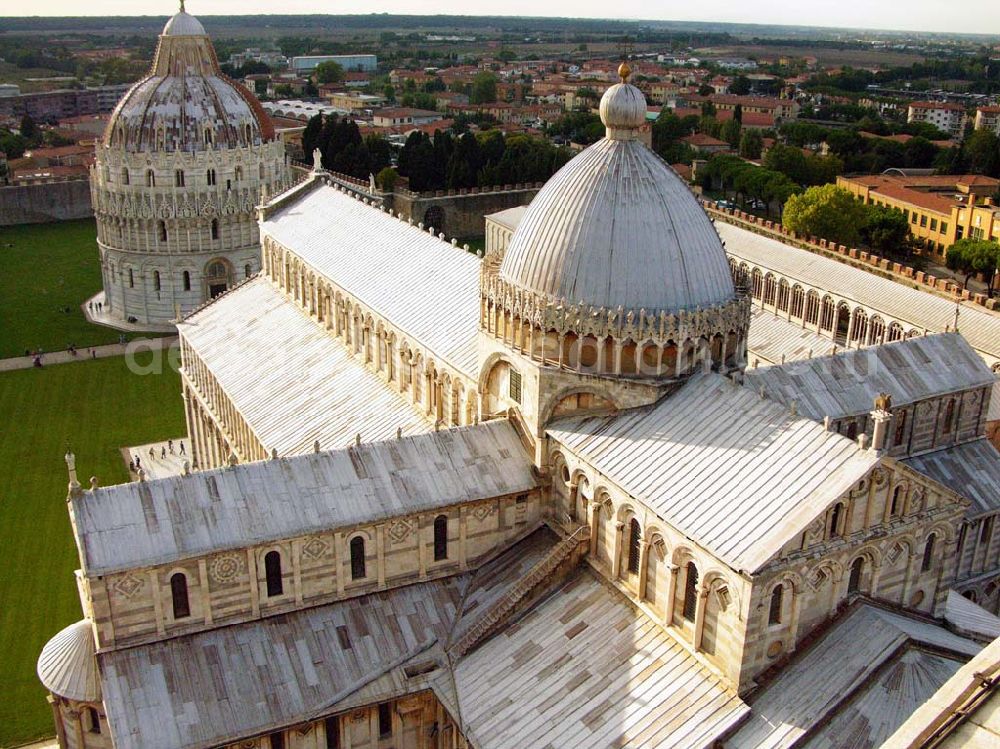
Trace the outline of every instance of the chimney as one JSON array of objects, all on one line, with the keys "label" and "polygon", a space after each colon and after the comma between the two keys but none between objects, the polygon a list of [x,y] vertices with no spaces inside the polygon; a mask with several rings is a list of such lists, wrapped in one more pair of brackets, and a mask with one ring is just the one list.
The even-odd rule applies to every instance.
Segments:
[{"label": "chimney", "polygon": [[68,449],[64,457],[67,465],[69,475],[68,492],[67,499],[74,498],[82,496],[82,491],[81,486],[78,480],[75,463],[75,455]]},{"label": "chimney", "polygon": [[886,393],[881,393],[874,399],[874,409],[870,412],[873,422],[873,432],[871,450],[880,455],[885,453],[888,429],[891,418],[891,396]]}]

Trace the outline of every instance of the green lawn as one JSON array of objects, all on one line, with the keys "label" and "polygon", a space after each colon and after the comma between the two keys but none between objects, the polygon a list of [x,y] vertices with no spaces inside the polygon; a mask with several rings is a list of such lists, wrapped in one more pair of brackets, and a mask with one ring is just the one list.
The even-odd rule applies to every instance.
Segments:
[{"label": "green lawn", "polygon": [[94,220],[83,220],[0,228],[0,358],[23,355],[26,349],[64,350],[70,342],[79,347],[117,342],[120,334],[116,330],[87,322],[80,308],[82,302],[100,290],[102,285]]},{"label": "green lawn", "polygon": [[9,746],[54,732],[50,709],[35,675],[36,658],[45,642],[61,628],[79,619],[81,612],[73,572],[79,565],[65,504],[67,473],[63,457],[68,443],[76,455],[80,482],[86,487],[92,474],[104,485],[124,482],[128,476],[117,451],[120,446],[141,444],[183,434],[185,429],[178,374],[167,367],[162,374],[139,376],[129,372],[124,356],[12,372],[0,373],[0,548],[4,553],[4,564],[0,568],[0,684],[4,684],[4,698],[0,703],[0,746]]}]

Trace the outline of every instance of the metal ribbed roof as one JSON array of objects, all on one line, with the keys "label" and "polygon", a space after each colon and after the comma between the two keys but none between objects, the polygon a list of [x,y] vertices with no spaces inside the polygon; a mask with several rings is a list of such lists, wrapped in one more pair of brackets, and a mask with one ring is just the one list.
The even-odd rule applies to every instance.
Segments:
[{"label": "metal ribbed roof", "polygon": [[551,178],[532,201],[512,238],[499,274],[505,280],[550,298],[602,307],[667,312],[716,305],[734,298],[734,287],[726,257],[714,227],[685,184],[651,150],[637,140],[604,139],[584,150]]},{"label": "metal ribbed roof", "polygon": [[569,419],[550,428],[548,434],[656,514],[735,569],[753,572],[765,564],[788,540],[801,531],[878,462],[873,452],[859,450],[856,444],[810,420],[791,416],[788,408],[768,400],[718,374],[700,374],[656,406],[633,409],[616,415]]},{"label": "metal ribbed roof", "polygon": [[1000,452],[986,437],[975,440],[903,460],[903,462],[915,470],[954,490],[973,502],[966,513],[969,518],[995,512],[1000,508]]},{"label": "metal ribbed roof", "polygon": [[204,36],[206,33],[202,24],[193,16],[184,11],[180,11],[169,19],[162,32],[163,36]]},{"label": "metal ribbed roof", "polygon": [[158,564],[217,551],[377,521],[471,501],[529,491],[537,485],[529,459],[513,426],[504,419],[476,425],[339,450],[263,461],[161,479],[100,488],[72,500],[77,540],[86,574],[91,575]]},{"label": "metal ribbed roof", "polygon": [[750,325],[747,344],[750,367],[757,359],[762,364],[778,364],[818,356],[833,354],[836,347],[834,341],[802,326],[777,316],[754,303],[752,307]]},{"label": "metal ribbed roof", "polygon": [[345,447],[359,434],[364,442],[393,438],[398,428],[406,435],[430,431],[431,425],[408,401],[350,355],[340,341],[287,298],[264,277],[258,277],[234,289],[177,325],[180,333],[217,380],[226,395],[268,452],[274,448],[282,457],[311,451],[317,439],[324,450]]},{"label": "metal ribbed roof", "polygon": [[37,662],[37,675],[44,686],[54,694],[68,699],[86,702],[95,702],[101,700],[101,689],[95,656],[95,645],[91,620],[83,619],[61,630],[44,646]]},{"label": "metal ribbed roof", "polygon": [[958,391],[991,386],[995,381],[994,375],[960,334],[929,335],[867,348],[843,351],[835,355],[791,362],[778,366],[766,367],[746,371],[746,385],[756,391],[763,388],[767,396],[789,406],[794,400],[800,413],[816,420],[866,414],[872,410],[875,397],[883,392],[891,395],[894,406],[908,405],[925,399]]},{"label": "metal ribbed roof", "polygon": [[976,350],[994,360],[1000,360],[1000,316],[972,303],[957,304],[953,301],[882,277],[870,272],[732,225],[720,220],[716,224],[720,235],[726,243],[726,252],[736,260],[743,259],[780,274],[875,310],[920,330],[943,332],[948,328],[954,328],[956,308],[960,310],[958,323],[959,330]]},{"label": "metal ribbed roof", "polygon": [[261,236],[270,236],[304,260],[311,267],[473,380],[478,376],[477,343],[479,316],[479,259],[411,225],[324,184],[261,223]]}]

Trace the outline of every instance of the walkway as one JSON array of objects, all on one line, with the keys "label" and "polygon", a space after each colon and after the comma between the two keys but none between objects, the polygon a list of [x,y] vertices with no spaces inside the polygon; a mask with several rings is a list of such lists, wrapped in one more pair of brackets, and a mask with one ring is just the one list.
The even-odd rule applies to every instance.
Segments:
[{"label": "walkway", "polygon": [[102,290],[89,299],[85,300],[80,307],[89,322],[125,332],[136,333],[176,333],[176,328],[173,323],[157,324],[130,323],[114,316],[106,308],[105,292]]},{"label": "walkway", "polygon": [[[106,358],[125,355],[134,352],[168,349],[177,343],[178,336],[166,336],[155,338],[134,340],[125,344],[111,344],[89,347],[78,348],[75,355],[67,350],[43,353],[40,357],[42,366],[67,363],[89,359]],[[33,368],[35,356],[23,356],[4,359],[0,359],[0,372]]]},{"label": "walkway", "polygon": [[[132,447],[121,448],[121,454],[127,466],[138,456],[146,480],[151,480],[184,474],[184,463],[190,460],[190,439],[186,436],[178,438]],[[135,471],[130,471],[130,479],[135,480],[139,477]],[[180,453],[181,444],[185,449],[185,456]]]}]

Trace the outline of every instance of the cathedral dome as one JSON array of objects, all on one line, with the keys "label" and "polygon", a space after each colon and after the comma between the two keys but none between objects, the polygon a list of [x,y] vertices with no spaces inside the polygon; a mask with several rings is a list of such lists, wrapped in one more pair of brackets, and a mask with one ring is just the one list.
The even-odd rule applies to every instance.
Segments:
[{"label": "cathedral dome", "polygon": [[514,235],[500,267],[500,279],[549,299],[597,307],[667,312],[716,306],[734,299],[735,291],[725,252],[712,223],[686,185],[655,153],[637,139],[638,129],[645,121],[645,98],[638,89],[627,83],[628,65],[621,66],[622,82],[606,90],[599,110],[608,136],[582,152],[555,174],[532,201]]},{"label": "cathedral dome", "polygon": [[95,645],[91,621],[84,619],[63,629],[50,639],[42,650],[37,663],[37,673],[40,680],[51,693],[68,699],[86,702],[95,702],[101,700],[101,691],[95,655]]},{"label": "cathedral dome", "polygon": [[225,77],[220,70],[214,49],[201,23],[186,11],[181,10],[168,21],[161,34],[151,72],[125,94],[112,115],[104,137],[105,145],[131,152],[194,152],[256,145],[274,138],[273,126],[256,98],[243,86]]}]

